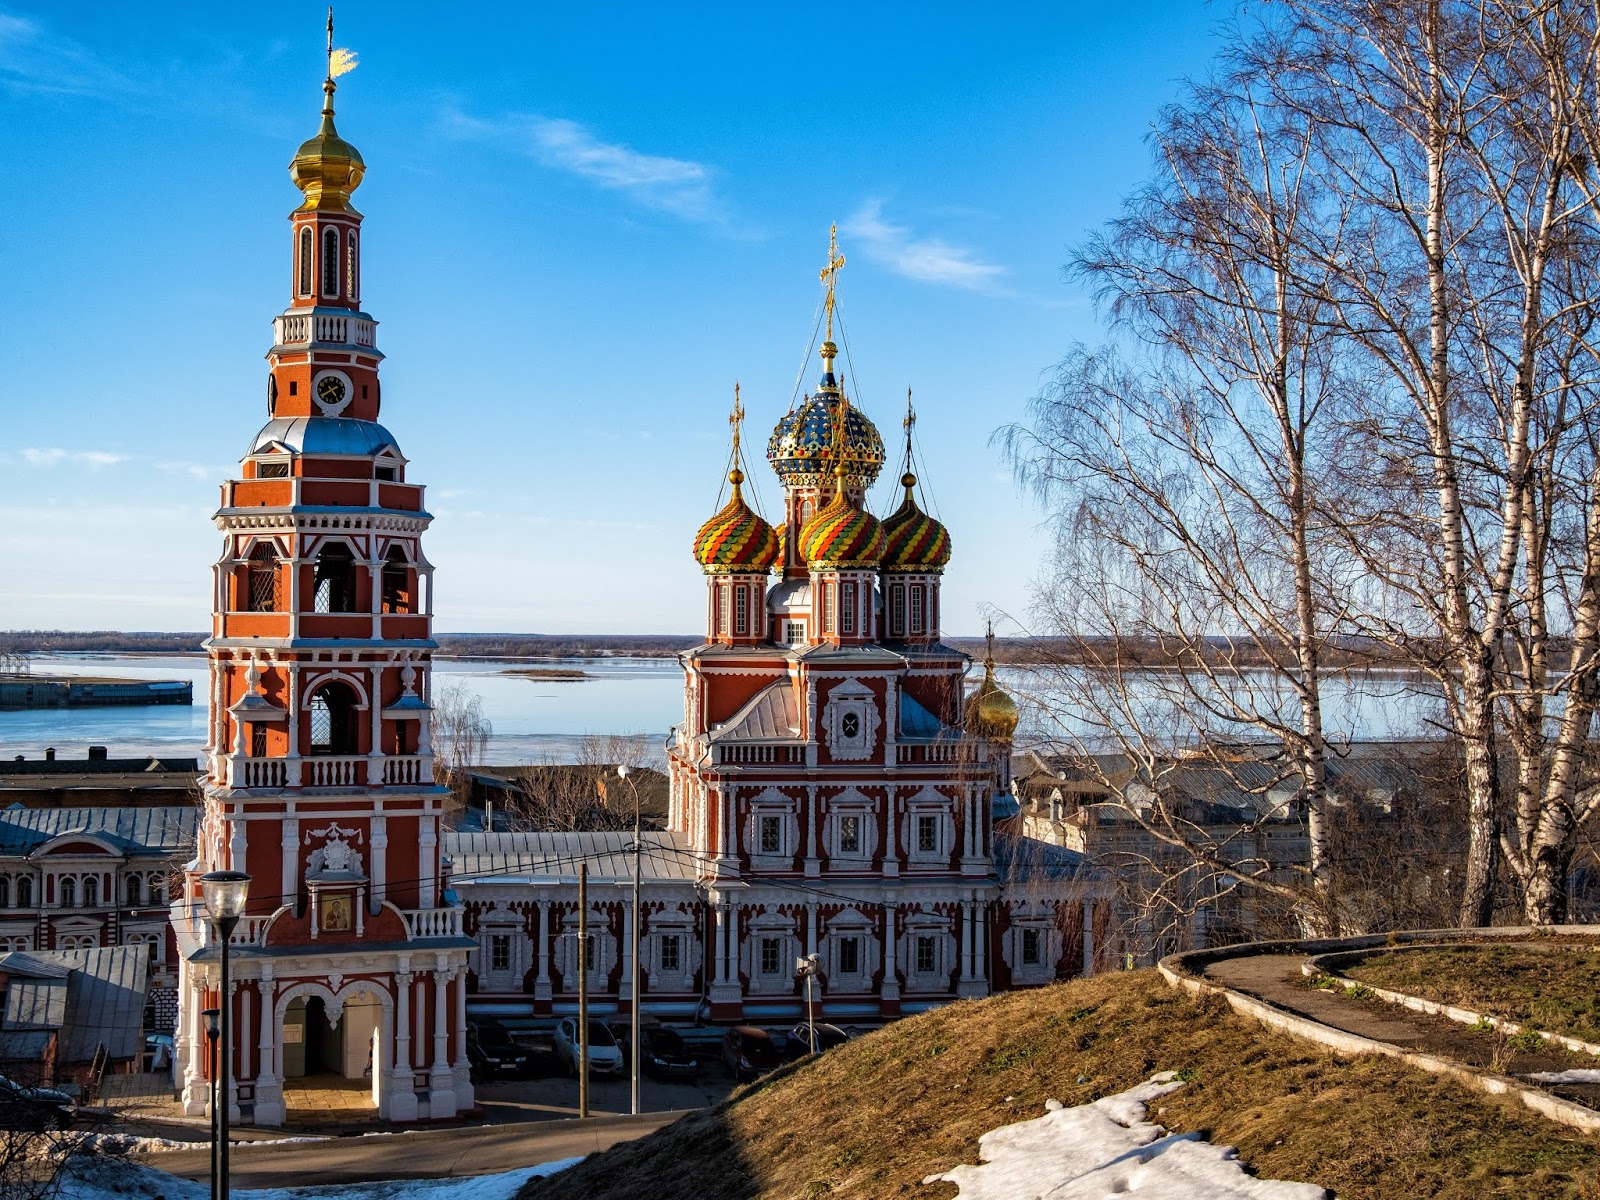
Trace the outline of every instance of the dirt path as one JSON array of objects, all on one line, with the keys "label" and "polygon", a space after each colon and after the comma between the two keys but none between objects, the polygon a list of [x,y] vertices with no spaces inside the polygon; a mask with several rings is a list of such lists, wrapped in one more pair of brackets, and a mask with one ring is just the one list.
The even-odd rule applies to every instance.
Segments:
[{"label": "dirt path", "polygon": [[[275,1145],[270,1142],[233,1145],[230,1175],[234,1189],[342,1184],[377,1180],[446,1178],[503,1172],[570,1157],[579,1157],[643,1136],[678,1119],[680,1111],[629,1116],[476,1126]],[[144,1163],[184,1178],[203,1180],[209,1177],[209,1152],[185,1151],[144,1156]]]}]

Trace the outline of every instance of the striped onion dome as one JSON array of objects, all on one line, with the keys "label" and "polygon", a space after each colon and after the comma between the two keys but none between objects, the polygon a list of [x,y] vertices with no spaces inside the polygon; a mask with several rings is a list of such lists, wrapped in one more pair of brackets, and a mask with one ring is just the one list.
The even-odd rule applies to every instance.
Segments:
[{"label": "striped onion dome", "polygon": [[706,574],[765,573],[777,558],[779,542],[773,528],[744,502],[740,486],[745,476],[736,467],[728,477],[734,488],[729,502],[700,528],[694,543],[694,555]]},{"label": "striped onion dome", "polygon": [[788,529],[786,524],[776,527],[776,552],[772,568],[775,573],[782,574],[784,567]]},{"label": "striped onion dome", "polygon": [[901,506],[883,522],[886,545],[881,568],[884,572],[913,573],[941,573],[953,554],[951,540],[945,525],[921,511],[914,497],[915,475],[908,472],[901,477],[905,492]]},{"label": "striped onion dome", "polygon": [[842,486],[833,501],[815,513],[799,532],[798,547],[801,557],[812,570],[876,569],[883,558],[885,543],[883,527],[874,516],[846,500]]}]

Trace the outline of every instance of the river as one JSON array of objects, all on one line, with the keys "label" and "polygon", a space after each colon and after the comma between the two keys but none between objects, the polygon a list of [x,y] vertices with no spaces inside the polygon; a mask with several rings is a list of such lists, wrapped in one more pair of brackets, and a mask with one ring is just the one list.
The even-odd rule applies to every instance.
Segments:
[{"label": "river", "polygon": [[[436,690],[457,684],[479,697],[492,730],[488,761],[509,764],[575,760],[585,736],[640,735],[650,760],[663,762],[661,747],[671,725],[682,718],[682,674],[675,659],[602,658],[524,662],[436,659],[433,682]],[[20,754],[34,759],[53,746],[61,757],[83,758],[91,745],[105,745],[112,757],[199,756],[205,741],[206,660],[202,655],[132,656],[105,654],[34,655],[32,668],[39,675],[102,675],[146,679],[183,679],[193,682],[196,705],[0,711],[0,761]],[[1377,739],[1423,735],[1437,708],[1413,681],[1382,675],[1330,680],[1325,691],[1325,713],[1330,731],[1348,737]],[[1094,723],[1062,699],[1047,677],[1026,668],[1002,668],[1000,683],[1019,699],[1022,712],[1020,745],[1091,735]],[[586,677],[570,681],[534,679],[507,673],[532,666],[581,670]],[[1152,672],[1152,686],[1162,677]]]}]

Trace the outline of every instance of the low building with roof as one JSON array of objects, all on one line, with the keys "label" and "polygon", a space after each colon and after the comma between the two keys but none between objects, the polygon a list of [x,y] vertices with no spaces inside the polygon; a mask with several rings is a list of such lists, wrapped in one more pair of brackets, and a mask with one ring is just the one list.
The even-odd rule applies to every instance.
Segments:
[{"label": "low building with roof", "polygon": [[120,1073],[138,1069],[144,1044],[144,1021],[149,981],[149,945],[137,944],[52,951],[11,952],[0,955],[0,1072],[24,1084],[93,1083],[104,1073]]}]

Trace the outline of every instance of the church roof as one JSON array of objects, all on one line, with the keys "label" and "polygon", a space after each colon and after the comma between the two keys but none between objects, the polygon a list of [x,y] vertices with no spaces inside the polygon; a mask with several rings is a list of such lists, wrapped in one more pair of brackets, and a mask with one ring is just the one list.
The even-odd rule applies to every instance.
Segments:
[{"label": "church roof", "polygon": [[693,554],[706,574],[765,573],[778,555],[778,540],[771,525],[753,511],[743,499],[740,486],[745,476],[736,468],[728,475],[733,488],[729,502],[702,525],[694,541]]},{"label": "church roof", "polygon": [[776,681],[760,691],[726,722],[713,729],[712,736],[714,741],[748,740],[759,741],[799,739],[801,730],[794,685],[786,678]]},{"label": "church roof", "polygon": [[266,453],[279,446],[297,454],[323,456],[373,456],[390,447],[399,455],[396,439],[384,426],[375,422],[346,417],[301,416],[271,419],[255,436],[247,455]]},{"label": "church roof", "polygon": [[[443,848],[453,861],[451,885],[458,888],[512,882],[570,883],[576,880],[579,863],[587,862],[590,884],[616,883],[633,879],[633,832],[460,832],[446,832]],[[646,830],[642,833],[641,877],[644,882],[683,882],[695,879],[699,865],[686,840],[676,833]]]}]

